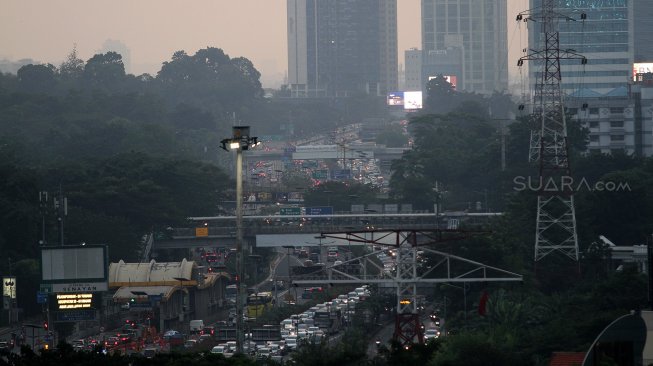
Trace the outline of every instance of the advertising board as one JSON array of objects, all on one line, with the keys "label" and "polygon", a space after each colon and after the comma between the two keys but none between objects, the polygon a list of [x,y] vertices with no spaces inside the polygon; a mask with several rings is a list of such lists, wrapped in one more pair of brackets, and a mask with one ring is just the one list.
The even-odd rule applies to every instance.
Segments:
[{"label": "advertising board", "polygon": [[3,277],[2,280],[3,296],[8,297],[12,299],[16,299],[16,277],[10,276],[6,276],[8,277]]},{"label": "advertising board", "polygon": [[634,79],[636,82],[636,78],[637,74],[652,73],[653,73],[653,63],[634,63],[633,66],[633,81]]},{"label": "advertising board", "polygon": [[409,110],[422,109],[423,106],[422,93],[421,91],[405,91],[404,94],[404,109]]},{"label": "advertising board", "polygon": [[387,94],[387,105],[392,106],[403,106],[404,104],[404,92],[402,91],[398,91],[396,92],[392,92]]},{"label": "advertising board", "polygon": [[106,245],[84,245],[76,246],[41,247],[42,286],[42,291],[55,293],[64,292],[95,292],[108,290],[108,284],[107,280],[108,274],[107,249]]}]

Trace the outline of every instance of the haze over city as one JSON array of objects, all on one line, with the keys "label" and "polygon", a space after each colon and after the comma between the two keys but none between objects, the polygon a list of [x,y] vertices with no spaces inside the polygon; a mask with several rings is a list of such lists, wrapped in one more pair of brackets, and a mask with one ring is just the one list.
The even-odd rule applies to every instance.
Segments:
[{"label": "haze over city", "polygon": [[[279,87],[283,82],[287,67],[287,55],[286,0],[201,0],[192,2],[147,0],[132,2],[95,1],[73,0],[62,2],[44,2],[33,0],[5,0],[0,15],[0,59],[14,60],[29,59],[58,66],[75,46],[80,58],[86,60],[104,49],[106,45],[122,44],[130,51],[129,60],[123,55],[128,72],[136,75],[144,73],[156,74],[162,62],[169,61],[174,51],[183,50],[189,54],[208,46],[221,48],[232,57],[242,56],[250,59],[261,73],[261,81],[265,87]],[[413,47],[421,48],[420,19],[420,0],[398,0],[398,63],[403,64],[404,51]],[[513,14],[508,14],[509,52],[516,56],[519,49],[518,36],[514,36],[515,23]],[[509,12],[517,12],[526,8],[527,0],[508,0]]]},{"label": "haze over city", "polygon": [[349,366],[462,365],[653,365],[653,48],[653,0],[212,0],[64,1],[2,0],[0,29],[0,274],[3,297],[0,312],[0,366],[237,365]]}]

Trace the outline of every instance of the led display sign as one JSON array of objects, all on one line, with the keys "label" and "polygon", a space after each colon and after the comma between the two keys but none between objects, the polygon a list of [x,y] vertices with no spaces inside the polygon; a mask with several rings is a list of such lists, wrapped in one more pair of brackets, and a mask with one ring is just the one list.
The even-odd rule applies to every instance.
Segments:
[{"label": "led display sign", "polygon": [[56,296],[57,310],[80,309],[88,309],[92,308],[93,298],[93,293],[79,293],[77,294],[57,294]]}]

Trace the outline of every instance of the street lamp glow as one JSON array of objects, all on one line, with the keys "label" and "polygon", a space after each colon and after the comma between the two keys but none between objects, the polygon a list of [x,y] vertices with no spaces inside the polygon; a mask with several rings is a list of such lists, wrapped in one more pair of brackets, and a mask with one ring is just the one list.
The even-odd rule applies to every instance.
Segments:
[{"label": "street lamp glow", "polygon": [[237,330],[236,347],[238,353],[243,353],[244,334],[243,331],[243,310],[245,297],[244,274],[244,254],[243,243],[242,220],[243,212],[242,203],[243,199],[242,188],[242,152],[259,144],[257,137],[249,137],[249,126],[234,126],[232,130],[233,134],[232,138],[224,139],[221,142],[221,148],[225,150],[236,150],[236,233],[237,273],[238,277],[237,284],[236,311],[236,326]]}]

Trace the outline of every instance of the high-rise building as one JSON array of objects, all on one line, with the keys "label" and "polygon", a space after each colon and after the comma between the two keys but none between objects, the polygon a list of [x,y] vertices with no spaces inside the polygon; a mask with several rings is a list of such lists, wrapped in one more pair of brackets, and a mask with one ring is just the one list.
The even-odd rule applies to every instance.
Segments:
[{"label": "high-rise building", "polygon": [[288,36],[288,83],[293,97],[305,97],[346,96],[362,92],[372,95],[384,95],[397,89],[397,9],[396,0],[287,0]]},{"label": "high-rise building", "polygon": [[[628,0],[618,0],[616,1],[559,1],[553,10],[561,15],[556,24],[559,34],[559,46],[561,50],[572,50],[588,59],[586,64],[581,64],[578,58],[561,61],[561,87],[563,94],[578,97],[605,95],[625,95],[628,83],[632,80],[632,67],[634,59],[634,28],[633,5],[636,1]],[[544,35],[541,22],[527,22],[528,28],[530,50],[540,50],[544,48]],[[541,65],[531,65],[531,84],[537,82],[542,70]],[[543,0],[530,0],[530,9],[536,12],[541,6]],[[581,18],[585,13],[585,20]]]},{"label": "high-rise building", "polygon": [[[613,1],[559,1],[554,9],[561,16],[556,24],[559,34],[559,49],[572,50],[588,59],[584,65],[577,59],[561,60],[561,89],[566,98],[565,103],[566,111],[572,118],[580,121],[589,131],[588,152],[614,153],[621,152],[638,156],[651,156],[653,152],[653,86],[651,78],[641,74],[637,75],[638,81],[633,80],[634,63],[640,63],[642,69],[635,72],[648,73],[653,62],[653,46],[650,40],[653,35],[653,2],[636,0],[617,0]],[[544,34],[538,22],[527,22],[529,29],[529,48],[534,51],[543,49]],[[530,69],[532,85],[541,76],[542,68],[536,65]],[[530,8],[537,12],[543,0],[530,0]],[[567,20],[563,15],[572,19]]]},{"label": "high-rise building", "polygon": [[[453,75],[457,80],[457,89],[467,91],[489,94],[495,91],[503,91],[507,89],[508,81],[507,19],[507,0],[422,0],[422,49],[425,54],[437,55],[452,55],[452,48],[457,48],[462,58],[460,75]],[[432,68],[431,72],[437,72],[437,61]],[[446,75],[447,71],[443,70],[441,74]],[[430,76],[423,73],[422,78]],[[428,64],[424,58],[424,65]],[[424,85],[428,80],[423,80]]]},{"label": "high-rise building", "polygon": [[634,48],[634,62],[650,63],[653,62],[653,34],[653,1],[643,1],[639,0],[634,2]]},{"label": "high-rise building", "polygon": [[422,51],[415,48],[405,51],[405,67],[404,78],[405,76],[404,90],[409,91],[419,91],[423,90],[422,69]]}]

